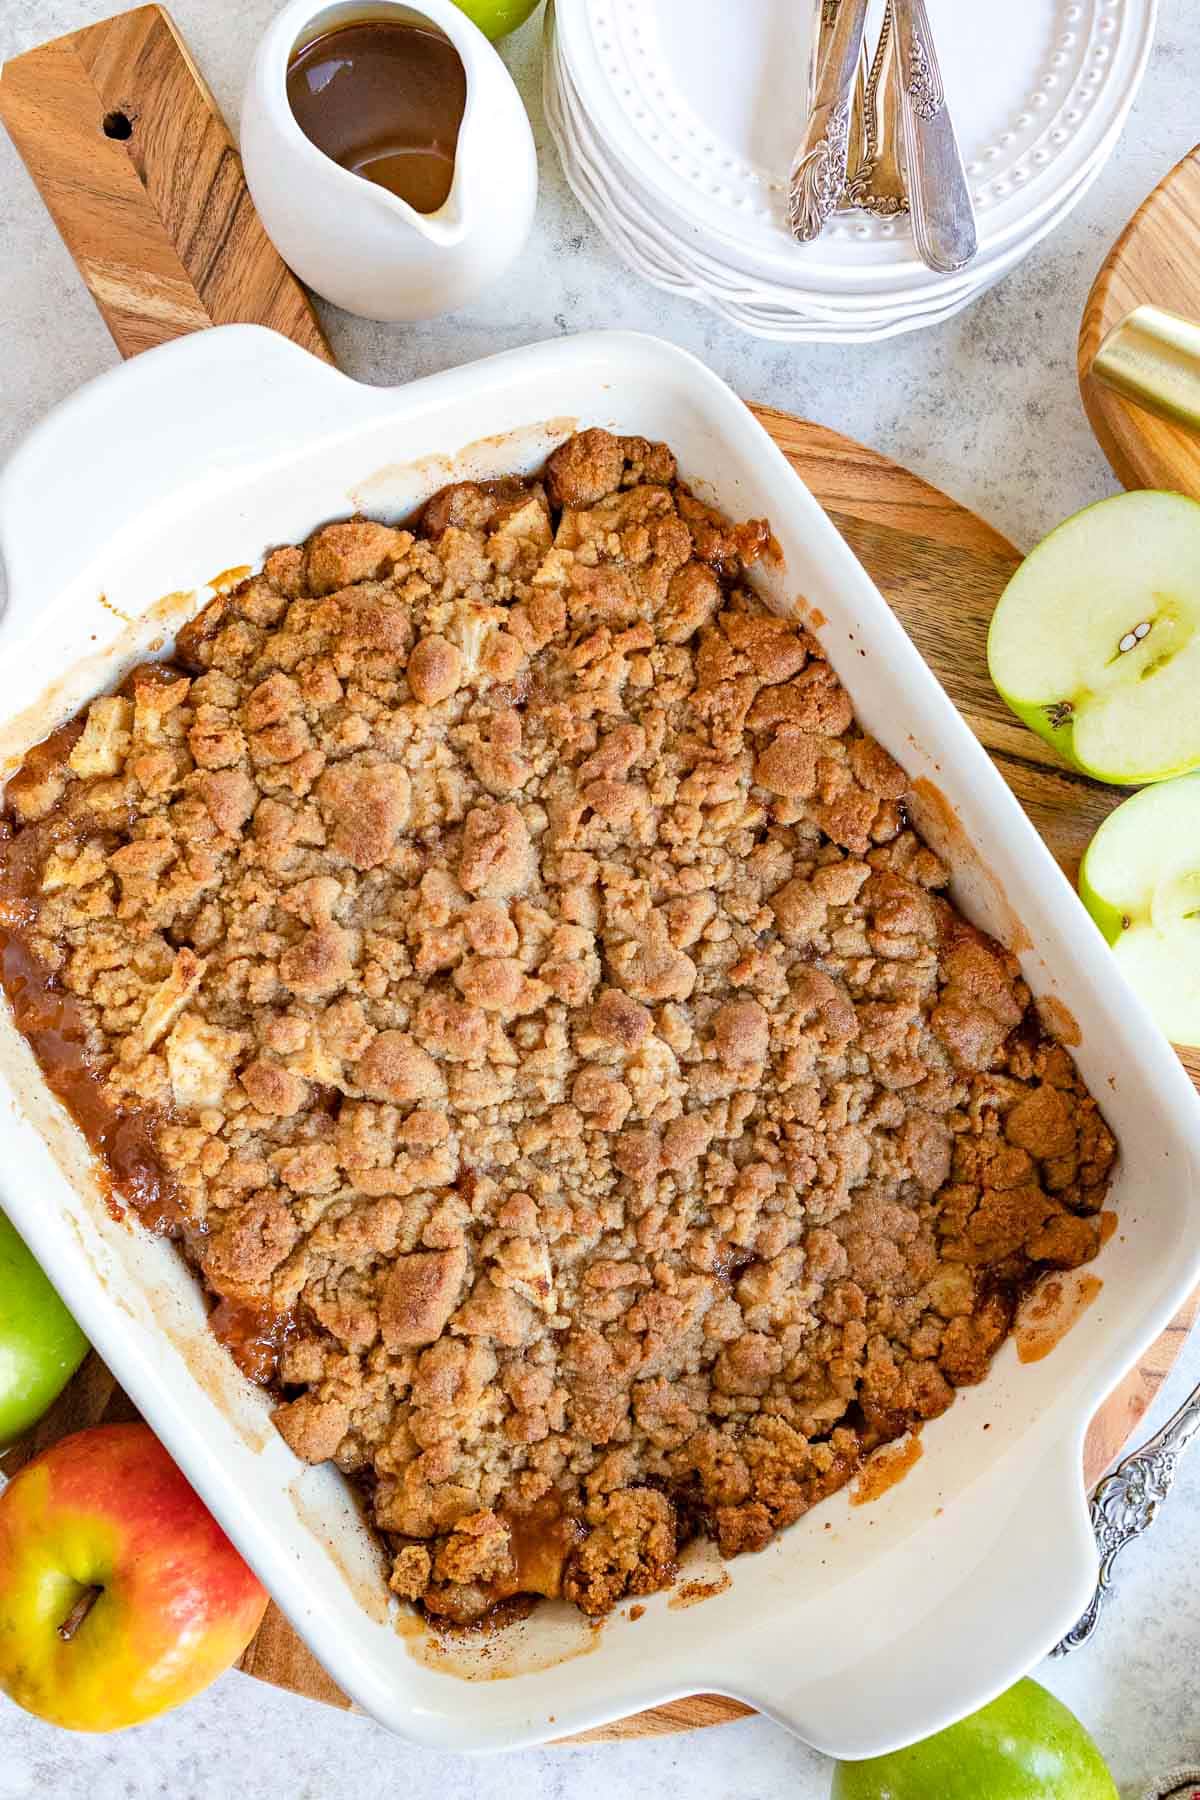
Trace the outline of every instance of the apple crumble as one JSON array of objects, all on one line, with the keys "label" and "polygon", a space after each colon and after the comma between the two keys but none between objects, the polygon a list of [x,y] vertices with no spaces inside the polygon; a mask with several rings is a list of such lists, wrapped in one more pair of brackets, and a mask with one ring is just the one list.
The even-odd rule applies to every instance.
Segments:
[{"label": "apple crumble", "polygon": [[905,772],[861,727],[817,640],[755,599],[745,572],[773,548],[766,523],[730,524],[689,493],[666,446],[590,430],[558,447],[541,477],[443,489],[408,530],[360,518],[327,525],[212,602],[181,632],[170,663],[143,665],[35,752],[8,784],[0,853],[3,984],[48,1079],[100,1152],[114,1193],[179,1240],[213,1297],[212,1327],[277,1398],[276,1425],[298,1456],[356,1476],[390,1555],[392,1589],[441,1620],[470,1623],[516,1595],[563,1595],[592,1616],[670,1583],[688,1537],[711,1533],[726,1556],[757,1548],[851,1478],[870,1451],[943,1412],[958,1386],[982,1379],[1030,1280],[1094,1256],[1115,1144],[1065,1049],[1044,1035],[1013,957],[969,925],[945,896],[947,871],[908,821]]}]

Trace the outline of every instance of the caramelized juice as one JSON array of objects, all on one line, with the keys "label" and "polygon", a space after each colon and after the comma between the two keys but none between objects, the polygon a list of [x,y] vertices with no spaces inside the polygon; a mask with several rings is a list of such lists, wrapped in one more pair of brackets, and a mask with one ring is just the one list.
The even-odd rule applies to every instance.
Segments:
[{"label": "caramelized juice", "polygon": [[346,169],[391,191],[421,213],[437,212],[446,201],[453,181],[457,140],[466,101],[466,76],[454,46],[436,30],[418,24],[376,19],[353,22],[324,33],[295,52],[288,66],[287,91],[292,111],[303,132],[319,150]]}]

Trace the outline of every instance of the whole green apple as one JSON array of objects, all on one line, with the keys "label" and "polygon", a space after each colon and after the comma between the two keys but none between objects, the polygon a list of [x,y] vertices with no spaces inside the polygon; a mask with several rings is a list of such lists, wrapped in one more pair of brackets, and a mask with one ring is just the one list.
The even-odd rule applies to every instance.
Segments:
[{"label": "whole green apple", "polygon": [[6,1216],[0,1212],[0,1451],[9,1447],[35,1423],[58,1396],[87,1353],[88,1343],[42,1270]]},{"label": "whole green apple", "polygon": [[529,18],[539,4],[539,0],[456,0],[459,6],[485,34],[490,40],[495,41],[517,28]]},{"label": "whole green apple", "polygon": [[1119,1800],[1115,1785],[1090,1735],[1068,1708],[1035,1681],[1024,1679],[983,1708],[949,1728],[903,1750],[865,1761],[837,1765],[830,1800]]}]

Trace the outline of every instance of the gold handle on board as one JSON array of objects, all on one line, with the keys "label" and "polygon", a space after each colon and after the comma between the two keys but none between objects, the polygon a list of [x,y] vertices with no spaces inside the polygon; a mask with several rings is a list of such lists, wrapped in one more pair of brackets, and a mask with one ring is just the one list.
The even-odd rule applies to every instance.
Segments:
[{"label": "gold handle on board", "polygon": [[1108,333],[1096,355],[1090,371],[1095,378],[1146,410],[1190,429],[1200,432],[1200,324],[1157,307],[1144,305],[1133,310]]}]

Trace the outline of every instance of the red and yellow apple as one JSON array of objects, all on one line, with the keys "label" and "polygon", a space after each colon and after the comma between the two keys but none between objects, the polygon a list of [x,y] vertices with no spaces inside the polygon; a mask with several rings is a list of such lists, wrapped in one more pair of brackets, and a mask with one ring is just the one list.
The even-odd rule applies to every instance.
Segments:
[{"label": "red and yellow apple", "polygon": [[27,1465],[0,1495],[0,1689],[26,1710],[68,1729],[105,1732],[143,1722],[197,1695],[238,1658],[258,1628],[267,1604],[267,1593],[148,1427],[139,1423],[95,1427],[65,1439]]}]

